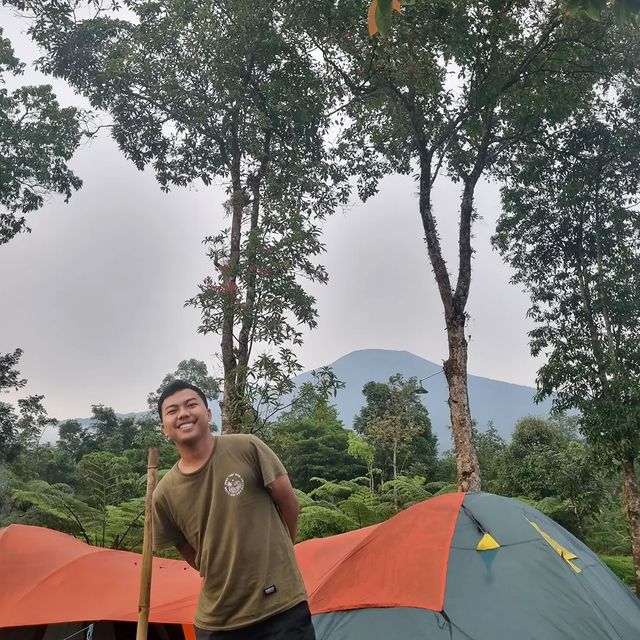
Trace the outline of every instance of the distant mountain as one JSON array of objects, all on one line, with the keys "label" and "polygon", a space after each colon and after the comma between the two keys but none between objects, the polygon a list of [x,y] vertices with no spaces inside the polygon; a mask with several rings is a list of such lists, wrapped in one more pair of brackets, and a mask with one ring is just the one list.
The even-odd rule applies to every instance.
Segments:
[{"label": "distant mountain", "polygon": [[[440,452],[451,448],[450,420],[447,402],[448,390],[441,366],[406,351],[369,349],[356,351],[342,357],[330,365],[338,378],[345,383],[345,388],[339,391],[333,401],[345,426],[351,428],[355,416],[364,404],[363,387],[369,381],[386,382],[393,374],[400,373],[406,378],[414,376],[420,380],[433,375],[423,383],[429,393],[421,396],[422,401],[428,409],[434,432],[438,437]],[[552,402],[546,401],[537,405],[532,401],[536,390],[532,388],[470,375],[469,380],[469,393],[472,415],[481,431],[485,429],[488,422],[492,421],[503,438],[510,439],[515,423],[519,418],[529,415],[543,416],[549,413]],[[297,387],[312,379],[311,371],[296,377],[295,382]],[[220,423],[219,403],[215,402],[211,406],[216,424]],[[53,432],[46,434],[44,441],[52,441],[57,438]],[[125,414],[141,416],[146,415],[146,411],[135,414]],[[81,419],[82,424],[90,423],[90,419]]]},{"label": "distant mountain", "polygon": [[[446,381],[441,366],[406,351],[370,349],[356,351],[342,357],[330,365],[338,378],[345,383],[345,388],[339,391],[334,401],[344,425],[351,428],[354,417],[365,402],[361,390],[368,381],[386,382],[394,373],[400,373],[406,378],[414,376],[420,379],[433,375],[423,383],[429,394],[420,396],[430,415],[434,433],[438,436],[440,452],[452,447],[449,425],[450,421],[449,410],[447,403],[448,393]],[[493,421],[500,434],[506,439],[510,439],[516,420],[527,415],[543,416],[549,413],[552,402],[546,401],[536,405],[533,400],[535,389],[482,377],[469,375],[469,396],[472,415],[480,430],[484,430],[489,421]],[[311,374],[305,373],[295,379],[298,385],[311,379]]]}]

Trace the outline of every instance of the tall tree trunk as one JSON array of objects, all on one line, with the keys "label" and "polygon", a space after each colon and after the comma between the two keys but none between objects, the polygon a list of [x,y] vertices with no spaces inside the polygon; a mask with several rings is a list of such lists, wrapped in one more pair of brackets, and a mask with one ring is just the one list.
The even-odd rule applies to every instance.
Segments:
[{"label": "tall tree trunk", "polygon": [[242,187],[240,167],[240,155],[235,135],[232,141],[232,154],[233,160],[231,169],[232,183],[231,210],[231,230],[229,260],[221,272],[222,285],[224,289],[226,302],[223,311],[221,346],[224,380],[223,398],[220,403],[221,411],[221,427],[222,433],[234,433],[241,430],[242,404],[243,399],[238,391],[238,377],[245,374],[239,370],[234,343],[234,327],[236,319],[236,306],[238,289],[237,284],[237,274],[239,263],[243,212],[246,205],[246,193]]},{"label": "tall tree trunk", "polygon": [[467,368],[467,342],[465,336],[465,313],[459,313],[447,319],[447,330],[449,357],[444,364],[444,372],[448,383],[449,393],[448,402],[450,410],[453,437],[456,455],[457,473],[457,483],[459,491],[480,491],[481,479],[478,459],[473,440],[473,435],[468,393]]},{"label": "tall tree trunk", "polygon": [[431,202],[431,157],[424,153],[421,162],[420,195],[420,212],[431,263],[443,305],[446,324],[449,357],[443,366],[449,389],[449,402],[453,438],[455,447],[457,466],[457,482],[459,491],[479,491],[481,486],[480,468],[473,439],[467,384],[467,342],[465,336],[465,308],[469,292],[471,276],[471,227],[474,189],[479,176],[475,174],[466,180],[461,206],[459,245],[459,265],[458,282],[454,293],[446,263],[442,255],[441,246]]},{"label": "tall tree trunk", "polygon": [[632,546],[632,551],[636,582],[636,594],[640,597],[640,495],[638,487],[634,461],[632,458],[626,457],[622,459],[623,475],[623,480],[622,484],[625,510],[628,521]]}]

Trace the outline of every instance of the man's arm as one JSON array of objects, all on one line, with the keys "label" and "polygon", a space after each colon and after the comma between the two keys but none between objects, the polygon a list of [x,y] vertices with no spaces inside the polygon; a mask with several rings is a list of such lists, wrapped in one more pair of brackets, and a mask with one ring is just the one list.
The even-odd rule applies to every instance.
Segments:
[{"label": "man's arm", "polygon": [[196,558],[196,552],[187,541],[185,543],[176,547],[183,558],[191,567],[197,571],[199,571],[197,566],[195,562]]},{"label": "man's arm", "polygon": [[267,487],[273,501],[277,507],[289,531],[293,544],[296,540],[299,511],[299,502],[287,475],[281,475],[272,482]]}]

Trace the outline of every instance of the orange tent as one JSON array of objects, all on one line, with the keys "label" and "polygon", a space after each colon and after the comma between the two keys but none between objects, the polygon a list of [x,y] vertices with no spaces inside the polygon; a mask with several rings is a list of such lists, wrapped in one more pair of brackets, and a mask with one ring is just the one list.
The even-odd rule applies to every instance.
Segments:
[{"label": "orange tent", "polygon": [[[314,615],[334,611],[353,610],[371,607],[415,607],[437,611],[442,609],[445,591],[449,548],[460,508],[465,494],[455,493],[419,503],[383,523],[329,538],[309,540],[296,545],[296,554],[306,585],[311,610]],[[419,566],[413,561],[407,562],[407,557],[419,559]]]},{"label": "orange tent", "polygon": [[[138,615],[139,579],[141,558],[139,554],[90,546],[66,534],[38,527],[12,525],[0,531],[0,628],[111,620],[135,622]],[[150,622],[174,625],[191,624],[200,585],[200,576],[183,561],[154,558],[151,599]],[[191,629],[187,629],[185,638],[193,637]]]}]

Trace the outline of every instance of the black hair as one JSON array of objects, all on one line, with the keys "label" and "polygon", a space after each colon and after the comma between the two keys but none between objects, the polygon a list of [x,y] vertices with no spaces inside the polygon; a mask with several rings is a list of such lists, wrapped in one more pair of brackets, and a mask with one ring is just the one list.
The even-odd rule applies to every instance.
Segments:
[{"label": "black hair", "polygon": [[183,380],[175,380],[168,384],[163,390],[158,400],[157,407],[159,415],[162,419],[162,404],[168,397],[182,390],[188,389],[196,392],[202,400],[206,408],[208,408],[208,401],[203,391],[196,386]]}]

